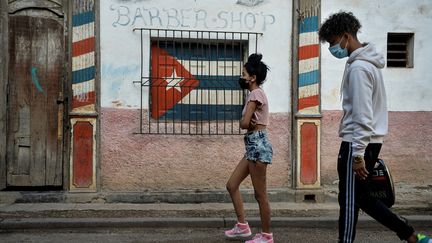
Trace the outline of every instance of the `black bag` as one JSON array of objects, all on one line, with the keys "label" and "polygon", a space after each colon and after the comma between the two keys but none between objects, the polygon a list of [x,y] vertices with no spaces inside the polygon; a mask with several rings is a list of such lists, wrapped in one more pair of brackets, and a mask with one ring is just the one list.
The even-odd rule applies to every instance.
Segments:
[{"label": "black bag", "polygon": [[392,177],[390,172],[388,168],[382,159],[378,159],[371,175],[369,178],[369,188],[370,196],[375,198],[383,202],[389,208],[393,206],[395,202],[395,192]]}]

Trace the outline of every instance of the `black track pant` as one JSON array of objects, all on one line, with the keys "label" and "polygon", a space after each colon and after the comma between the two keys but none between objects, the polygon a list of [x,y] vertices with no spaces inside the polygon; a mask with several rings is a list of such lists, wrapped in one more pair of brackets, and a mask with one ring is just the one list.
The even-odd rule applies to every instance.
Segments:
[{"label": "black track pant", "polygon": [[[366,180],[360,180],[355,177],[352,167],[352,154],[351,143],[347,142],[342,142],[339,153],[338,159],[339,191],[339,195],[338,199],[340,207],[339,222],[339,242],[344,243],[349,243],[354,241],[359,210],[360,209],[385,226],[397,234],[401,240],[407,240],[414,232],[413,228],[406,223],[406,221],[395,214],[380,201],[368,196],[368,188]],[[364,156],[367,170],[371,173],[374,165],[379,155],[382,144],[378,143],[376,144],[369,144],[366,149]]]}]

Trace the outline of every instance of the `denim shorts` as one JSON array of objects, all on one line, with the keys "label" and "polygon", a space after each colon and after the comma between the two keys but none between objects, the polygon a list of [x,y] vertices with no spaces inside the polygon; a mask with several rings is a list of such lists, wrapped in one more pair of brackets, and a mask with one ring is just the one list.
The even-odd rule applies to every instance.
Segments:
[{"label": "denim shorts", "polygon": [[250,161],[258,161],[263,163],[272,164],[272,157],[273,153],[272,146],[268,138],[267,132],[264,130],[255,131],[246,133],[244,137],[245,148],[246,148],[245,158]]}]

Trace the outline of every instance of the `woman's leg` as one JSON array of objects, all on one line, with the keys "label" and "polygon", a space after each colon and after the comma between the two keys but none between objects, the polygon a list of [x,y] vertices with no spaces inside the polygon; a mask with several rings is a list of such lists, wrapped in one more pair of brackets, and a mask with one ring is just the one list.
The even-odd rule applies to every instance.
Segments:
[{"label": "woman's leg", "polygon": [[245,217],[242,197],[240,192],[239,187],[241,183],[249,174],[249,170],[248,165],[249,161],[244,158],[242,158],[230,177],[226,185],[226,187],[231,197],[237,217],[238,222],[243,223],[245,223]]},{"label": "woman's leg", "polygon": [[249,172],[251,176],[255,194],[255,198],[259,205],[260,214],[262,226],[262,232],[266,233],[270,233],[270,209],[267,192],[266,179],[266,172],[267,164],[259,162],[255,162],[249,161]]}]

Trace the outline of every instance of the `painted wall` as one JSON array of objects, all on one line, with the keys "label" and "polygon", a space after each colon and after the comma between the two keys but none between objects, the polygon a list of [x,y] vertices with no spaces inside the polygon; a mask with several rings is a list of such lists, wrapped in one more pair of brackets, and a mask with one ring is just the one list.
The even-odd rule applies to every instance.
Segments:
[{"label": "painted wall", "polygon": [[[267,63],[271,69],[264,87],[269,99],[271,115],[269,133],[275,151],[273,164],[269,168],[269,187],[288,187],[291,161],[290,154],[291,119],[289,114],[291,95],[291,52],[292,2],[282,0],[223,0],[215,1],[193,0],[178,1],[174,0],[161,1],[149,0],[106,0],[100,1],[101,65],[101,178],[102,190],[133,191],[180,189],[223,189],[227,180],[244,152],[243,137],[239,135],[223,136],[155,135],[135,134],[139,129],[140,86],[132,82],[140,79],[140,33],[131,31],[136,27],[155,28],[255,32],[263,32],[258,43],[258,49],[264,56],[263,61]],[[144,66],[148,67],[149,46],[147,41],[144,45]],[[252,187],[249,179],[244,187]]]},{"label": "painted wall", "polygon": [[[271,70],[267,78],[267,82],[264,86],[265,91],[269,94],[270,112],[288,112],[290,108],[291,90],[290,78],[291,74],[290,64],[291,54],[292,5],[290,1],[277,0],[257,1],[245,0],[241,1],[231,0],[215,1],[193,0],[180,1],[172,0],[163,1],[147,0],[129,1],[108,0],[100,2],[101,34],[101,107],[139,108],[139,85],[131,82],[140,78],[140,37],[139,32],[132,32],[133,28],[151,28],[174,29],[256,32],[265,33],[258,41],[258,51],[264,54],[263,60],[270,66]],[[145,51],[144,59],[148,60],[149,51]],[[148,67],[148,61],[143,66]],[[254,1],[257,5],[253,6]]]},{"label": "painted wall", "polygon": [[[340,10],[351,11],[360,20],[362,27],[358,36],[359,40],[363,42],[373,42],[385,57],[388,32],[414,32],[414,68],[384,68],[383,73],[385,80],[389,110],[389,131],[380,156],[387,161],[393,172],[395,181],[400,184],[421,185],[432,185],[430,174],[432,167],[430,156],[432,144],[431,130],[432,108],[432,77],[428,72],[432,64],[432,55],[431,34],[428,27],[432,25],[432,2],[428,0],[411,1],[407,0],[401,0],[391,1],[391,4],[380,1],[367,0],[346,2],[339,0],[322,0],[322,6],[321,17],[323,22],[331,14]],[[322,175],[324,184],[329,184],[337,179],[336,170],[336,160],[340,142],[337,136],[339,121],[342,114],[341,109],[339,89],[346,59],[340,60],[332,57],[328,50],[328,43],[321,46],[322,60],[322,111],[323,116],[322,137]]]},{"label": "painted wall", "polygon": [[[408,32],[415,33],[414,40],[414,68],[384,68],[383,73],[385,80],[388,99],[389,111],[432,111],[432,76],[426,71],[432,67],[432,45],[430,45],[432,36],[428,28],[432,25],[432,2],[429,0],[420,0],[416,1],[402,0],[391,1],[391,4],[381,2],[372,0],[356,1],[351,1],[348,5],[346,1],[336,0],[322,0],[322,6],[321,17],[323,21],[331,14],[340,10],[351,11],[360,21],[362,25],[358,37],[361,42],[373,42],[379,51],[385,55],[387,51],[387,33],[392,32]],[[334,58],[328,51],[328,43],[321,47],[322,57],[322,110],[335,110],[340,109],[339,94],[341,75],[342,77],[345,62]]]},{"label": "painted wall", "polygon": [[[292,2],[283,0],[241,1],[249,4],[238,4],[236,0],[210,1],[195,1],[112,0],[100,2],[101,58],[101,181],[103,190],[144,191],[142,190],[224,188],[227,179],[243,153],[242,136],[225,136],[149,135],[135,134],[139,129],[139,103],[140,86],[131,82],[140,78],[140,35],[131,29],[138,27],[172,29],[183,29],[262,32],[258,48],[271,70],[264,88],[269,98],[271,115],[270,136],[275,151],[274,164],[269,167],[269,187],[290,187],[291,143],[291,119],[290,115],[291,85],[291,52]],[[387,32],[415,32],[414,55],[414,69],[384,68],[390,113],[389,120],[389,132],[381,155],[388,163],[393,172],[395,181],[400,184],[406,183],[414,186],[432,185],[429,173],[432,169],[430,156],[432,144],[432,128],[429,122],[432,118],[432,77],[425,72],[431,65],[432,49],[429,45],[427,27],[432,24],[431,3],[427,0],[418,1],[398,0],[390,5],[371,0],[346,2],[338,0],[322,0],[321,20],[341,9],[351,11],[359,18],[363,26],[359,35],[360,41],[373,42],[382,53],[386,53]],[[323,186],[331,185],[337,180],[336,159],[340,142],[337,133],[341,112],[339,98],[340,82],[345,62],[332,57],[327,50],[328,45],[321,45],[321,101],[322,105],[321,154],[321,177]],[[250,187],[250,181],[244,185]]]}]

